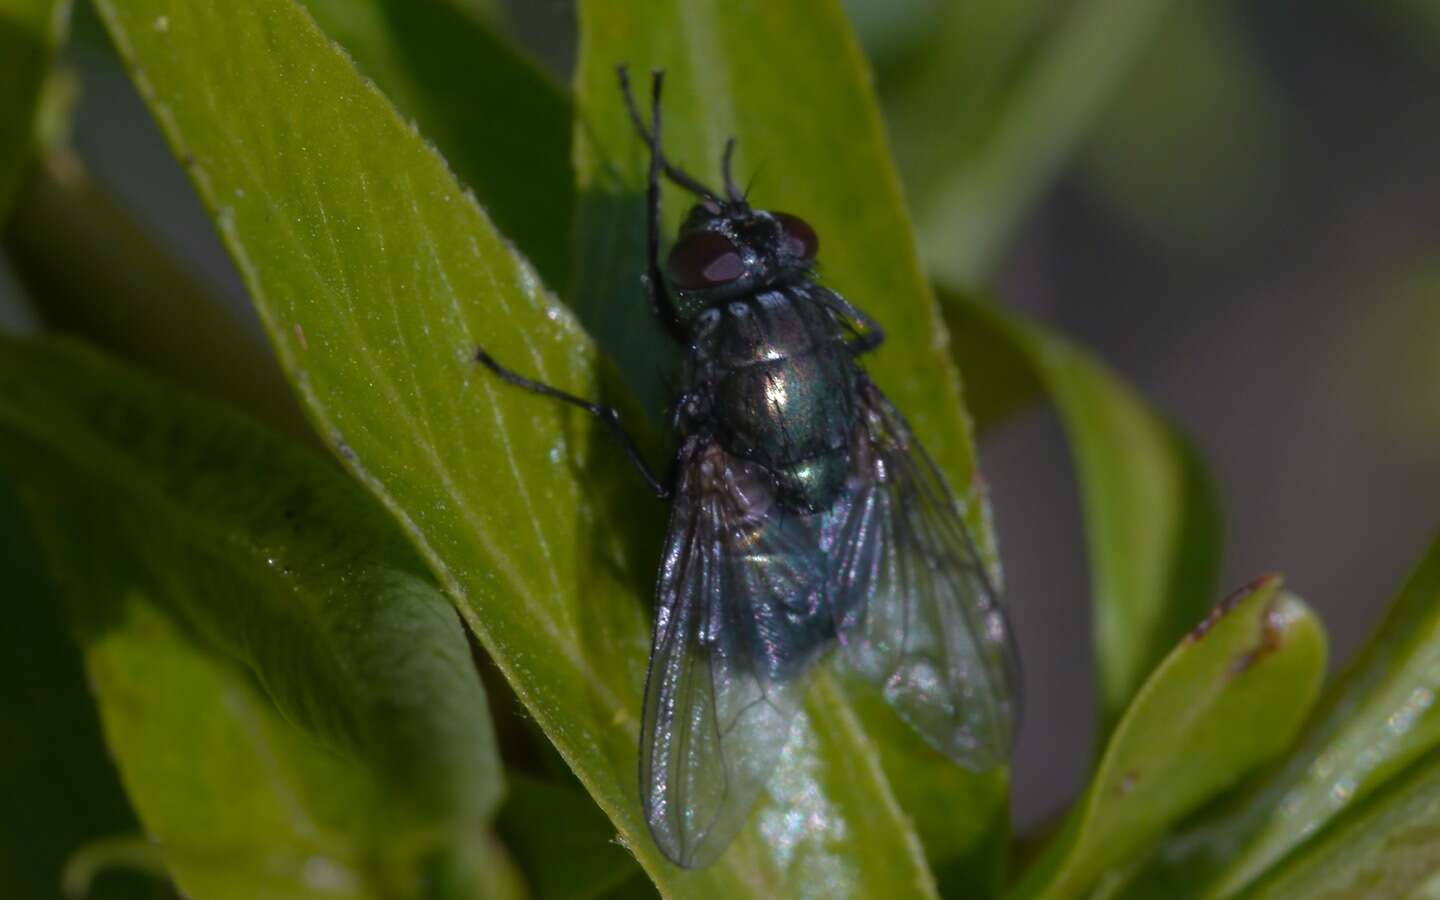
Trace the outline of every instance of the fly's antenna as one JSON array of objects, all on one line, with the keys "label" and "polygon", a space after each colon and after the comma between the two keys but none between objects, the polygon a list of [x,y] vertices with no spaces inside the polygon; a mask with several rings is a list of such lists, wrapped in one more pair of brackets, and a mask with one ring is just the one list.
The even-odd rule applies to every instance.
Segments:
[{"label": "fly's antenna", "polygon": [[722,170],[725,190],[731,202],[741,204],[745,202],[748,188],[744,195],[737,189],[732,173],[732,165],[734,153],[736,146],[736,138],[732,136],[727,139],[722,158]]},{"label": "fly's antenna", "polygon": [[677,185],[704,199],[717,204],[721,202],[718,195],[698,179],[671,163],[664,155],[661,145],[661,101],[664,71],[658,70],[652,71],[652,96],[651,125],[647,128],[641,116],[631,88],[627,65],[622,64],[616,67],[619,83],[632,122],[650,150],[652,171],[657,169]]}]

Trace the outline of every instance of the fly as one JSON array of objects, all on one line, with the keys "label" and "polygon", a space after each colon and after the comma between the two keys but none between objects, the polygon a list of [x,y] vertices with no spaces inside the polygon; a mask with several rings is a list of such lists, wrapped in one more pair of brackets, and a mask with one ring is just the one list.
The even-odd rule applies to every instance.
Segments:
[{"label": "fly", "polygon": [[[1004,763],[1012,746],[1020,677],[1013,636],[972,536],[944,479],[901,415],[868,377],[858,358],[881,345],[885,334],[873,319],[815,279],[819,236],[802,218],[752,207],[731,178],[734,139],[724,147],[722,195],[665,159],[661,145],[661,72],[653,75],[650,126],[644,123],[622,66],[619,81],[633,123],[649,150],[646,271],[642,279],[654,313],[684,353],[669,421],[677,446],[672,473],[662,479],[650,470],[614,410],[519,376],[479,349],[476,358],[508,383],[578,406],[608,426],[657,495],[672,504],[656,585],[655,618],[639,748],[641,802],[651,833],[666,857],[684,867],[713,863],[742,827],[784,748],[810,669],[833,647],[841,664],[879,689],[892,708],[932,746],[966,768],[981,770]],[[696,195],[662,270],[659,251],[661,177]]]}]

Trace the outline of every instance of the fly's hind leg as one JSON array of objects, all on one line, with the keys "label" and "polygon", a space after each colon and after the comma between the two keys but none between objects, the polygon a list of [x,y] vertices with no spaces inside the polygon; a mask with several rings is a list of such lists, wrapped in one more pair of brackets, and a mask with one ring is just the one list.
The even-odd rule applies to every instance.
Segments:
[{"label": "fly's hind leg", "polygon": [[636,443],[624,426],[616,409],[595,403],[540,382],[525,377],[501,365],[484,348],[476,348],[475,359],[508,384],[573,405],[585,411],[607,427],[620,443],[631,462],[659,498],[664,499],[670,496],[670,477],[663,481],[655,475],[641,454]]}]

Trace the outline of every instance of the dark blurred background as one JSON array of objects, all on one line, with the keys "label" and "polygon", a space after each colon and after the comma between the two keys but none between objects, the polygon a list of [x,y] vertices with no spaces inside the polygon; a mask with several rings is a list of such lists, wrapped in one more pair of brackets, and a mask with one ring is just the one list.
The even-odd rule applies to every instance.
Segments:
[{"label": "dark blurred background", "polygon": [[[1092,348],[1192,438],[1208,463],[1222,499],[1227,530],[1222,589],[1274,570],[1319,611],[1331,632],[1334,662],[1342,665],[1371,628],[1436,527],[1440,493],[1440,1],[1414,0],[1288,4],[1258,0],[1013,1],[1025,14],[1010,58],[996,65],[1000,97],[1076,8],[1166,7],[1139,32],[1091,51],[1116,69],[1109,87],[1056,108],[1076,119],[1054,136],[1055,161],[1034,172],[1034,188],[988,261],[949,273],[962,287],[980,287]],[[1095,706],[1080,510],[1063,434],[1053,414],[1037,409],[987,433],[982,445],[1029,685],[1013,803],[1022,826],[1056,813],[1078,793],[1093,755]],[[97,29],[82,14],[71,58],[84,77],[74,142],[97,176],[254,323],[238,280],[192,192]],[[853,0],[849,5],[885,88],[948,13],[941,0]],[[504,26],[565,82],[573,49],[572,12],[566,2],[512,0]],[[0,323],[26,322],[17,287],[0,260]],[[969,260],[968,248],[948,248],[942,240],[926,242],[933,257]],[[897,120],[897,150],[916,150],[915,122],[906,136]]]}]

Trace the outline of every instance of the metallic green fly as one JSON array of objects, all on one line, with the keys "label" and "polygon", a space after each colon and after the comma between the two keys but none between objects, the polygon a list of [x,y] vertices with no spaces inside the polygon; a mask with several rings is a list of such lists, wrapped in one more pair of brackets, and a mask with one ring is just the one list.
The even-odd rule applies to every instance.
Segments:
[{"label": "metallic green fly", "polygon": [[[657,581],[654,634],[642,718],[640,797],[654,839],[668,858],[687,868],[712,863],[738,833],[780,757],[812,666],[833,647],[842,664],[878,687],[894,710],[932,746],[965,767],[982,770],[1005,762],[1013,740],[1021,678],[1011,629],[949,487],[900,414],[868,377],[858,358],[881,345],[885,334],[874,320],[815,279],[818,234],[796,215],[753,208],[731,178],[732,140],[724,149],[722,194],[667,161],[660,143],[662,75],[654,74],[650,125],[645,124],[621,67],[621,87],[635,126],[649,150],[647,271],[643,279],[654,313],[683,350],[683,364],[669,418],[677,449],[670,475],[661,478],[648,468],[615,411],[519,376],[479,349],[477,359],[511,384],[582,407],[612,429],[656,494],[672,505]],[[659,260],[660,183],[663,176],[697,197],[662,268]]]}]

